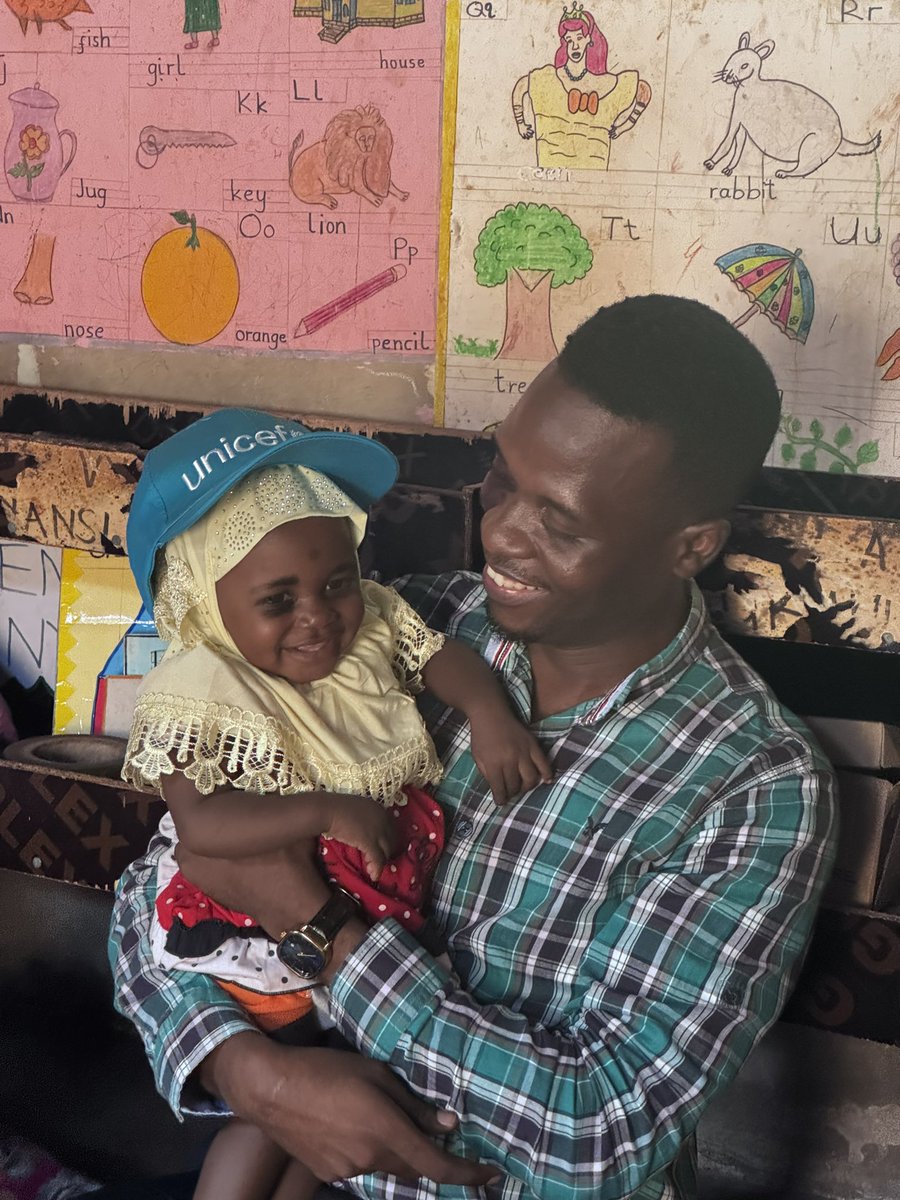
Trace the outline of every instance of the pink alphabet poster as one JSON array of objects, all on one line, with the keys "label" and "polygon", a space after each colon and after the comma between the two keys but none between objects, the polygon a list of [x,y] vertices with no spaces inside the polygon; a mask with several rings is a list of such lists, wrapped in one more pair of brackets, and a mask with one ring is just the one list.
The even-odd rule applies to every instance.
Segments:
[{"label": "pink alphabet poster", "polygon": [[389,356],[429,355],[434,351],[444,0],[156,0],[0,0],[0,330],[80,341],[150,342],[303,352],[318,351]]}]

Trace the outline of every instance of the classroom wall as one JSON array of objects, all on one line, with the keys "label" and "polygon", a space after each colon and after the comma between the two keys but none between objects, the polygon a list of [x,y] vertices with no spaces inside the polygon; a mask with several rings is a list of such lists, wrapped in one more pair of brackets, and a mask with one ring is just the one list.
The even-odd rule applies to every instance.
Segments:
[{"label": "classroom wall", "polygon": [[483,430],[498,421],[579,320],[626,294],[666,290],[708,302],[745,331],[771,361],[784,395],[785,419],[769,461],[808,470],[900,476],[900,224],[896,188],[900,1],[821,0],[788,8],[778,0],[646,0],[638,22],[628,4],[563,7],[555,0],[399,0],[354,6],[355,16],[335,25],[312,0],[253,7],[220,0],[219,29],[198,30],[196,50],[181,29],[195,0],[138,6],[121,0],[55,5],[7,0],[0,17],[0,382],[209,405],[269,400],[280,409]]}]

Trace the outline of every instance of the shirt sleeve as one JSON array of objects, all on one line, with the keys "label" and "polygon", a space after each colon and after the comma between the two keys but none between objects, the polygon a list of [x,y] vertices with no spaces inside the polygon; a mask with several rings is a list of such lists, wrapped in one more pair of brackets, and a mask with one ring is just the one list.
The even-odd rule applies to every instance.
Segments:
[{"label": "shirt sleeve", "polygon": [[755,1043],[778,1016],[799,966],[833,852],[834,812],[831,775],[816,770],[799,779],[760,779],[718,802],[663,861],[640,877],[602,928],[596,929],[580,968],[579,999],[560,1026],[546,1029],[504,1003],[482,1003],[393,921],[376,925],[332,982],[332,1013],[340,1031],[365,1054],[388,1063],[420,1094],[458,1114],[461,1123],[452,1151],[498,1166],[540,1200],[624,1200],[670,1163],[716,1090],[733,1077]]},{"label": "shirt sleeve", "polygon": [[119,882],[112,917],[108,951],[114,979],[114,1003],[118,1011],[134,1023],[143,1041],[155,1078],[157,1088],[180,1120],[184,1114],[222,1115],[222,1106],[188,1083],[192,1074],[215,1047],[236,1033],[259,1030],[209,977],[189,972],[162,970],[153,963],[149,934],[155,894],[156,861],[170,843],[166,837],[157,833],[144,857],[127,867]]}]

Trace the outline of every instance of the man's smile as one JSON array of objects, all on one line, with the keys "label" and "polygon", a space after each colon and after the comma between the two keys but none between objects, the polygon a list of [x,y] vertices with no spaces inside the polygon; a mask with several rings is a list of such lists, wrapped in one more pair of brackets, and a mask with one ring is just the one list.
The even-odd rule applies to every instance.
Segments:
[{"label": "man's smile", "polygon": [[511,600],[521,601],[533,598],[543,592],[545,589],[523,582],[500,572],[488,564],[483,571],[483,580],[488,595],[507,602]]}]

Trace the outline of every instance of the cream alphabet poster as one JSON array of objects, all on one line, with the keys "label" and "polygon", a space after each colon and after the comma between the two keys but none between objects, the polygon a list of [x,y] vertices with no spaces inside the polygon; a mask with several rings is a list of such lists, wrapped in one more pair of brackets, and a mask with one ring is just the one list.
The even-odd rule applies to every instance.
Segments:
[{"label": "cream alphabet poster", "polygon": [[816,470],[900,474],[900,222],[896,185],[897,122],[900,103],[900,1],[867,6],[846,0],[788,6],[768,0],[649,0],[641,5],[551,4],[538,0],[482,0],[464,5],[460,25],[449,261],[445,418],[447,425],[482,429],[500,419],[573,328],[597,308],[627,294],[660,291],[694,297],[712,305],[741,327],[769,358],[784,396],[784,422],[771,461]]}]

